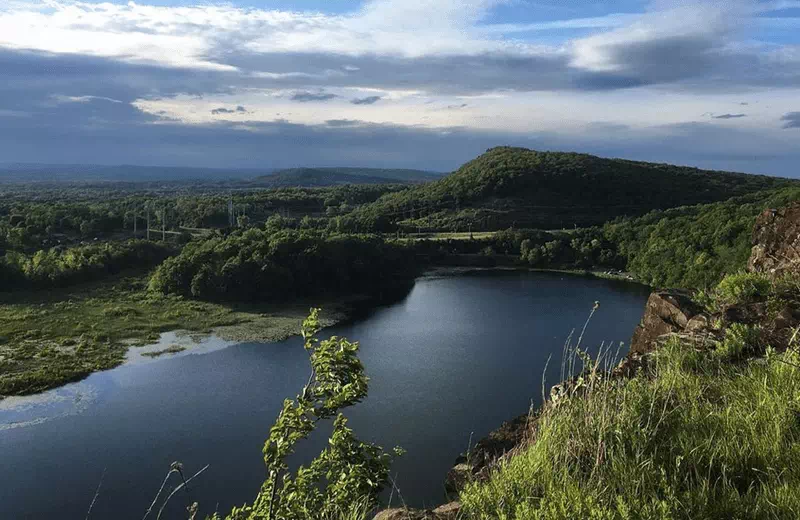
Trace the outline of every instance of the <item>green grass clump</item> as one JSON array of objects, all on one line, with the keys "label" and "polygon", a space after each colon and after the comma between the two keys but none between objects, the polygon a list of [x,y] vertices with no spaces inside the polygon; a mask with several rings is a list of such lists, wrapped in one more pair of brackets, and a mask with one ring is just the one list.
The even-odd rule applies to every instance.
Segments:
[{"label": "green grass clump", "polygon": [[757,299],[767,297],[771,291],[771,281],[766,275],[755,273],[741,272],[723,277],[716,289],[716,295],[720,303],[731,305],[749,303]]},{"label": "green grass clump", "polygon": [[761,327],[757,326],[753,326],[737,323],[732,323],[725,331],[725,336],[723,340],[714,351],[715,355],[722,360],[733,361],[737,360],[747,354],[756,353],[761,341]]},{"label": "green grass clump", "polygon": [[700,352],[674,338],[658,353],[650,367],[629,381],[609,380],[595,386],[588,396],[573,396],[546,410],[536,425],[535,442],[501,465],[487,482],[470,484],[460,495],[466,518],[487,519],[720,519],[794,519],[800,517],[800,357],[796,349],[744,364],[721,363],[715,352]]}]

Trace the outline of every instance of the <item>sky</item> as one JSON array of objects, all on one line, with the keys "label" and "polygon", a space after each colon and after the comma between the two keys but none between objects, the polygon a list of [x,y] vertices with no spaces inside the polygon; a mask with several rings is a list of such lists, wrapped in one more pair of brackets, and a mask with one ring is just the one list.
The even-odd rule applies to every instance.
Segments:
[{"label": "sky", "polygon": [[126,2],[0,0],[0,163],[15,162],[230,167],[355,166],[416,168],[449,171],[493,146],[511,145],[800,178],[800,0],[619,0],[248,0],[220,3],[196,0],[150,0]]}]

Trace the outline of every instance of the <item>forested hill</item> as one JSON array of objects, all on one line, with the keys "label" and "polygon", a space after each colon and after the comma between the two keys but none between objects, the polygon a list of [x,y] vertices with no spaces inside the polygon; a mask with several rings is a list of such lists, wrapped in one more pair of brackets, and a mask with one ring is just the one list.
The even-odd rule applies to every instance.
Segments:
[{"label": "forested hill", "polygon": [[339,167],[341,168],[296,168],[281,170],[269,175],[259,177],[252,182],[260,186],[275,187],[304,187],[329,186],[343,184],[386,184],[419,183],[437,180],[441,178],[442,174],[428,171],[401,169],[353,168]]},{"label": "forested hill", "polygon": [[388,195],[354,213],[352,217],[359,227],[388,231],[399,227],[431,229],[503,229],[511,226],[541,228],[556,228],[595,225],[621,215],[636,216],[658,209],[718,201],[764,189],[785,186],[798,181],[765,176],[704,170],[695,168],[617,159],[609,159],[578,153],[540,152],[522,148],[496,147],[464,165],[455,172],[437,181]]}]

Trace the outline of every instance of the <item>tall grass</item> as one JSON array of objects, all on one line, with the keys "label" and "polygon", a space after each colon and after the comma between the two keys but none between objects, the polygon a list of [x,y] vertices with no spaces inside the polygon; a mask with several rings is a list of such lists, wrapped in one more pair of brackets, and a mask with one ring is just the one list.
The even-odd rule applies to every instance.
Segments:
[{"label": "tall grass", "polygon": [[641,373],[627,381],[593,376],[590,370],[582,389],[546,408],[534,426],[533,442],[514,457],[502,463],[487,482],[469,484],[460,494],[466,518],[496,519],[698,519],[793,519],[800,518],[800,354],[794,349],[759,360],[734,364],[710,352],[670,339]]}]

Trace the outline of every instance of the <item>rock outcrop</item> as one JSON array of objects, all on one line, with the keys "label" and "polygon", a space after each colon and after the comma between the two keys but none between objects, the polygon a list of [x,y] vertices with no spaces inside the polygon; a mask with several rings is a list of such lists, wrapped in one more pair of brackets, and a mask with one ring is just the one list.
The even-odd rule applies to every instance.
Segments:
[{"label": "rock outcrop", "polygon": [[768,209],[757,217],[753,233],[753,246],[751,256],[748,262],[748,271],[777,275],[800,268],[800,203],[794,203],[782,209]]},{"label": "rock outcrop", "polygon": [[667,334],[683,332],[688,329],[695,331],[703,329],[708,323],[708,316],[704,314],[702,308],[692,301],[690,294],[686,291],[670,290],[668,291],[658,291],[651,294],[646,304],[642,320],[635,330],[631,343],[630,352],[637,354],[644,354],[652,351],[657,345],[657,340]]},{"label": "rock outcrop", "polygon": [[456,493],[468,482],[484,476],[493,465],[504,455],[510,452],[524,441],[529,432],[529,422],[532,417],[528,414],[524,414],[510,421],[506,421],[497,429],[491,432],[472,447],[467,455],[458,458],[455,465],[448,473],[445,483],[445,487],[448,493]]}]

